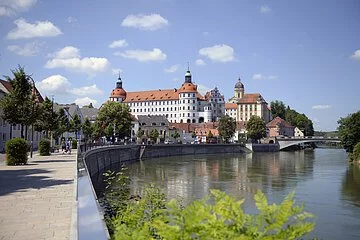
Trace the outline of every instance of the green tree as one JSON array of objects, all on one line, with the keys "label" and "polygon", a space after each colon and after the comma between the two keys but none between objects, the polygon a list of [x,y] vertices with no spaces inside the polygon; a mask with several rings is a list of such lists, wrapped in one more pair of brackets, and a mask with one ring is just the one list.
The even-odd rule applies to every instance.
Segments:
[{"label": "green tree", "polygon": [[85,140],[86,143],[91,137],[93,133],[93,128],[92,124],[88,118],[86,116],[84,123],[82,125],[82,129]]},{"label": "green tree", "polygon": [[297,127],[301,130],[303,131],[306,136],[313,136],[314,134],[314,130],[312,121],[304,114],[301,114],[296,111],[292,109],[291,110],[289,106],[288,107],[286,110],[285,116],[285,120],[291,124],[293,126]]},{"label": "green tree", "polygon": [[281,101],[275,100],[277,101],[271,101],[270,105],[271,109],[271,111],[273,118],[278,117],[285,119],[286,109],[285,104]]},{"label": "green tree", "polygon": [[175,141],[176,143],[177,141],[177,140],[180,136],[180,135],[175,129],[175,132],[171,135],[173,139],[174,137]]},{"label": "green tree", "polygon": [[78,137],[78,133],[81,129],[82,126],[80,116],[77,114],[75,114],[73,118],[70,122],[70,124],[72,128],[71,130],[75,133],[76,140]]},{"label": "green tree", "polygon": [[114,135],[122,139],[126,136],[130,136],[131,126],[131,119],[130,110],[128,106],[122,103],[116,102],[108,102],[102,106],[99,111],[96,120],[96,132],[101,136],[105,136],[109,138]]},{"label": "green tree", "polygon": [[12,88],[9,91],[0,101],[0,106],[2,109],[2,118],[7,121],[10,125],[10,138],[12,138],[12,131],[11,126],[17,124],[21,124],[21,138],[25,138],[24,131],[24,126],[28,126],[32,124],[35,120],[35,116],[32,110],[35,103],[35,98],[32,94],[32,90],[33,86],[30,80],[30,76],[26,75],[23,67],[19,66],[18,69],[12,70],[13,78],[5,76],[6,80],[10,83]]},{"label": "green tree", "polygon": [[61,136],[63,137],[63,134],[67,131],[69,130],[69,121],[64,109],[62,108],[60,108],[57,113],[57,125],[58,125],[54,132],[55,138],[57,138]]},{"label": "green tree", "polygon": [[347,152],[353,152],[354,147],[359,141],[360,143],[360,111],[353,113],[344,118],[340,118],[338,122],[339,126],[338,127],[339,134],[341,141],[342,144]]},{"label": "green tree", "polygon": [[252,115],[249,120],[246,126],[247,134],[248,137],[255,140],[258,140],[266,136],[266,126],[264,120],[259,117],[255,115]]},{"label": "green tree", "polygon": [[235,119],[232,118],[227,115],[224,116],[219,119],[219,124],[218,128],[219,134],[225,141],[226,142],[228,142],[230,138],[232,138],[235,132],[236,128],[236,123]]},{"label": "green tree", "polygon": [[157,138],[159,137],[159,133],[157,129],[153,129],[150,133],[149,138],[150,136],[151,141],[154,143],[156,143]]},{"label": "green tree", "polygon": [[207,135],[207,138],[213,138],[214,136],[212,132],[211,131],[210,129]]},{"label": "green tree", "polygon": [[40,106],[40,115],[36,121],[35,124],[35,129],[39,131],[45,131],[46,136],[49,137],[49,135],[52,131],[56,130],[58,126],[58,121],[57,123],[58,118],[58,114],[53,110],[53,103],[47,96],[44,101]]},{"label": "green tree", "polygon": [[145,132],[143,129],[139,128],[138,133],[137,131],[137,136],[138,138],[142,138],[144,136]]}]

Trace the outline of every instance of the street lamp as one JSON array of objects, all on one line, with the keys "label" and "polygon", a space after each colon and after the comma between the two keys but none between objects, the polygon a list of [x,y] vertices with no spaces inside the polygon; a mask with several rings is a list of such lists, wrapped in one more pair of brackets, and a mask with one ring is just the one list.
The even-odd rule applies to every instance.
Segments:
[{"label": "street lamp", "polygon": [[[32,120],[31,133],[31,139],[30,156],[32,159],[33,153],[33,148],[34,132],[34,123]],[[32,77],[28,75],[27,77],[32,81],[33,85],[33,90],[32,94],[36,96],[35,83]],[[32,112],[31,116],[33,119],[35,104],[35,98],[34,101],[32,103]]]}]

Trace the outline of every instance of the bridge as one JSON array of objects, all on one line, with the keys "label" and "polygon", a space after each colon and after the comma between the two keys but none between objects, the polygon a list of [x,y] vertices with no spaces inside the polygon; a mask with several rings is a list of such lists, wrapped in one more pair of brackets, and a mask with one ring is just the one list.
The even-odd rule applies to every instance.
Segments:
[{"label": "bridge", "polygon": [[277,141],[279,145],[279,150],[285,149],[285,148],[296,145],[304,143],[319,142],[331,142],[340,143],[340,139],[336,137],[313,137],[308,136],[304,137],[283,137],[277,138]]}]

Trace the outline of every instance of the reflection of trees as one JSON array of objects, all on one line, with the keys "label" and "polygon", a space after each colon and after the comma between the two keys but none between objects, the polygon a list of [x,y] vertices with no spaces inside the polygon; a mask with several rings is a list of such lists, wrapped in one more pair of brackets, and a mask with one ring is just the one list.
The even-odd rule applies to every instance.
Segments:
[{"label": "reflection of trees", "polygon": [[342,187],[341,191],[342,195],[352,203],[353,203],[357,206],[360,206],[360,166],[352,164],[353,165],[349,165],[348,169],[344,175],[342,183]]}]

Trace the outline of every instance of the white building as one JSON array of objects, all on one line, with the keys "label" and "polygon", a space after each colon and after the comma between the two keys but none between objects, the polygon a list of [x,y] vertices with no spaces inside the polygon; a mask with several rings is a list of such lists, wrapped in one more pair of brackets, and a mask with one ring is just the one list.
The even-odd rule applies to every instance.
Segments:
[{"label": "white building", "polygon": [[230,98],[228,103],[225,104],[225,114],[233,118],[237,121],[242,121],[247,122],[253,114],[260,117],[267,123],[272,119],[271,112],[269,107],[264,99],[260,93],[245,93],[244,86],[241,82],[240,77],[235,85],[234,90],[234,97]]},{"label": "white building", "polygon": [[304,137],[305,136],[303,132],[304,131],[302,131],[297,127],[295,127],[294,132],[294,136],[297,137]]},{"label": "white building", "polygon": [[220,94],[219,90],[216,88],[205,94],[205,97],[200,94],[197,89],[197,85],[192,83],[192,77],[190,71],[188,70],[185,75],[185,80],[180,88],[132,92],[126,92],[122,86],[122,81],[119,75],[117,83],[110,96],[110,101],[122,102],[130,106],[131,114],[136,117],[140,115],[164,115],[170,123],[197,123],[217,121],[222,116],[225,114],[225,105],[224,96]]}]

